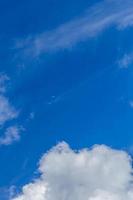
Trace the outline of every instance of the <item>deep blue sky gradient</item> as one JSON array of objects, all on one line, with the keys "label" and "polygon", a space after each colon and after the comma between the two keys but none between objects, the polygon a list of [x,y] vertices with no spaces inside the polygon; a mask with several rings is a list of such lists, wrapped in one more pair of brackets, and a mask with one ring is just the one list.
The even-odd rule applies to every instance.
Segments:
[{"label": "deep blue sky gradient", "polygon": [[[132,66],[128,69],[119,69],[116,61],[126,52],[127,53],[133,50],[132,43],[133,30],[131,27],[121,31],[117,31],[114,26],[109,28],[95,38],[77,44],[70,50],[62,50],[56,53],[48,53],[42,56],[39,60],[35,60],[23,64],[20,60],[15,59],[16,50],[13,49],[13,40],[25,37],[30,34],[35,35],[44,31],[50,30],[82,14],[89,6],[101,1],[73,0],[64,1],[60,0],[26,0],[20,1],[16,0],[10,1],[5,0],[0,2],[0,11],[1,15],[0,20],[0,71],[5,73],[10,77],[11,81],[7,94],[14,105],[21,110],[20,117],[18,122],[24,125],[25,131],[23,132],[21,141],[10,146],[0,148],[0,157],[1,161],[0,168],[0,187],[7,187],[11,185],[21,186],[30,180],[35,172],[37,163],[42,154],[58,142],[64,140],[76,149],[97,144],[106,144],[116,148],[127,149],[133,144],[132,131],[133,133],[133,110],[128,103],[133,97],[133,75]],[[34,119],[28,120],[29,114],[32,112],[36,113]]]}]

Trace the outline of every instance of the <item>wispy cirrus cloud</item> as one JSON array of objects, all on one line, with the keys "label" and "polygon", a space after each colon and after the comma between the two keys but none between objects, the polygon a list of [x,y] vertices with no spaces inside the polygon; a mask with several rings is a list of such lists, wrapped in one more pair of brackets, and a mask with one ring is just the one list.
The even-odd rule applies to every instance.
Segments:
[{"label": "wispy cirrus cloud", "polygon": [[127,199],[129,200],[133,200],[133,187],[132,180],[133,182],[132,167],[131,158],[126,152],[122,151],[115,150],[103,145],[97,145],[90,149],[82,149],[79,151],[75,151],[70,148],[65,142],[59,144],[55,147],[51,149],[48,153],[43,156],[39,164],[39,171],[41,174],[40,178],[37,179],[30,183],[26,185],[22,188],[22,193],[16,197],[10,199],[15,200],[78,200],[123,200]]},{"label": "wispy cirrus cloud", "polygon": [[14,48],[19,49],[20,53],[27,57],[37,57],[44,53],[56,51],[62,49],[66,49],[70,48],[79,42],[87,40],[89,38],[97,36],[100,32],[104,31],[107,28],[111,26],[116,26],[117,29],[120,30],[133,25],[133,1],[131,0],[117,0],[104,0],[101,2],[96,4],[87,10],[86,11],[83,15],[68,22],[59,26],[59,27],[49,31],[45,31],[42,33],[35,36],[30,36],[24,39],[17,40],[17,41]]}]

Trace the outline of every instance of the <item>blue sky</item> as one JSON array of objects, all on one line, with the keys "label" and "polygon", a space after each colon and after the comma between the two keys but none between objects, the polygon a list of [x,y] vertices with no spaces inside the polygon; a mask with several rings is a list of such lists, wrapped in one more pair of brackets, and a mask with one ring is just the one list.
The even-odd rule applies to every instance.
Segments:
[{"label": "blue sky", "polygon": [[0,135],[0,156],[1,160],[0,169],[0,200],[8,199],[9,188],[15,187],[15,190],[19,191],[21,187],[37,176],[37,164],[42,155],[59,142],[64,141],[68,143],[73,149],[81,149],[85,147],[90,147],[95,144],[104,144],[116,149],[122,149],[132,153],[133,140],[132,136],[133,128],[133,71],[132,67],[133,61],[133,48],[132,44],[133,24],[133,2],[129,0],[125,4],[124,0],[98,0],[70,0],[66,1],[44,0],[27,0],[19,1],[15,0],[11,1],[0,1],[0,11],[1,15],[0,22],[0,86]]}]

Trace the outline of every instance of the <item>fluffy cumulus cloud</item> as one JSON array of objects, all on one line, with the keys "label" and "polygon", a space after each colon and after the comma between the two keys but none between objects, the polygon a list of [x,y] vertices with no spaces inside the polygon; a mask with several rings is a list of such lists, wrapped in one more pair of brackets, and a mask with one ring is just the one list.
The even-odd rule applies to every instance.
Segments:
[{"label": "fluffy cumulus cloud", "polygon": [[26,185],[22,189],[22,193],[16,197],[11,200],[133,200],[133,187],[132,183],[133,179],[132,172],[132,163],[130,156],[126,152],[122,151],[115,150],[103,145],[99,145],[95,146],[90,149],[83,149],[79,151],[75,151],[70,148],[65,142],[59,144],[53,148],[47,153],[43,156],[39,163],[39,167],[40,177],[32,182]]}]

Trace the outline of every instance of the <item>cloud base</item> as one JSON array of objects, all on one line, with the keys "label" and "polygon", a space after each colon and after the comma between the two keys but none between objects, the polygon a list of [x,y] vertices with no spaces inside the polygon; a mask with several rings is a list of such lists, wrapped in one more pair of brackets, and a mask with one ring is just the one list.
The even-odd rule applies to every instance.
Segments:
[{"label": "cloud base", "polygon": [[41,174],[39,178],[30,183],[26,185],[22,188],[22,193],[16,197],[11,200],[82,200],[123,200],[127,199],[129,200],[133,200],[133,187],[132,183],[133,179],[132,172],[132,167],[131,158],[126,152],[122,151],[115,150],[103,145],[97,145],[89,149],[83,149],[79,151],[75,151],[70,148],[65,142],[60,143],[43,156],[39,163],[39,171]]}]

